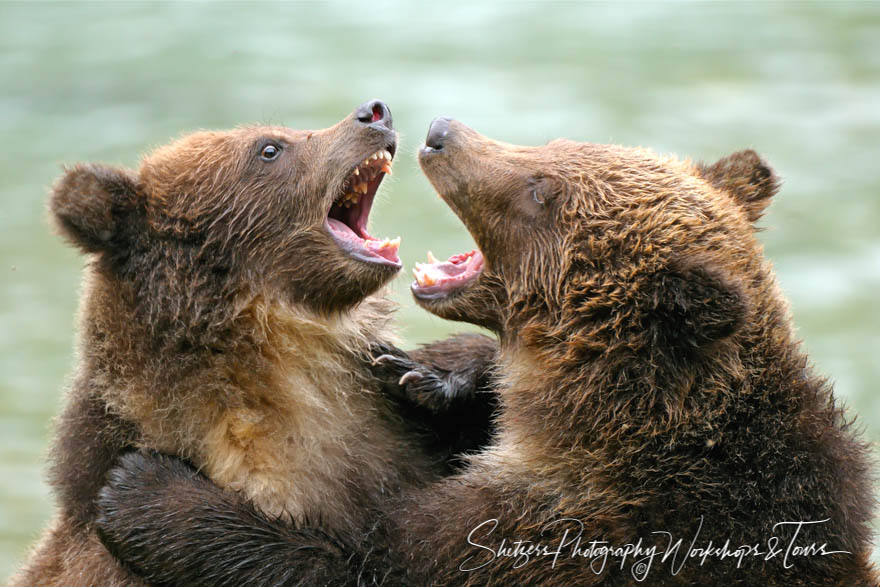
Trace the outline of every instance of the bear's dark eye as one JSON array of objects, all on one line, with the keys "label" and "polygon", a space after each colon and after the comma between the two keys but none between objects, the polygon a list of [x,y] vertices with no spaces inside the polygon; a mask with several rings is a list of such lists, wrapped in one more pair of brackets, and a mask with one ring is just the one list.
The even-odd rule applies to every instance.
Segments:
[{"label": "bear's dark eye", "polygon": [[281,151],[281,148],[278,146],[273,144],[269,144],[264,146],[259,156],[265,161],[271,161],[277,158]]}]

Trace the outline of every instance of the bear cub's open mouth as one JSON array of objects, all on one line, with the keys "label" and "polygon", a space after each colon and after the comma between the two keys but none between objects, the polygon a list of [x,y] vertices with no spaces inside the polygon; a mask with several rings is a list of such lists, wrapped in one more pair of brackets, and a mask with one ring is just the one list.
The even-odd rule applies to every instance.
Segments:
[{"label": "bear cub's open mouth", "polygon": [[475,281],[482,271],[484,265],[483,254],[476,249],[469,252],[454,255],[444,262],[437,260],[432,253],[428,252],[428,263],[416,263],[413,272],[416,281],[412,284],[411,289],[415,296],[421,299],[438,299],[446,297]]},{"label": "bear cub's open mouth", "polygon": [[400,267],[400,260],[398,254],[400,238],[379,240],[369,235],[366,229],[370,211],[377,190],[385,174],[391,175],[391,164],[393,153],[386,148],[372,154],[356,167],[343,185],[340,196],[334,201],[328,213],[326,224],[329,232],[343,249],[356,258],[362,261]]}]

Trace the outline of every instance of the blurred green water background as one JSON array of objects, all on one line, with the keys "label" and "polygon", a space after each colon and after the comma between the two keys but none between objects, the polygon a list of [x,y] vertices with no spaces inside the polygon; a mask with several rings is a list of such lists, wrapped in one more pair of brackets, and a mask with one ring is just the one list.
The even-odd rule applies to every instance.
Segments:
[{"label": "blurred green water background", "polygon": [[[614,4],[533,3],[429,5],[373,2],[354,4],[177,3],[0,4],[0,578],[10,575],[51,514],[51,499],[43,479],[50,421],[60,408],[61,393],[72,364],[73,321],[83,260],[49,233],[44,216],[45,192],[62,165],[86,159],[135,166],[141,153],[185,131],[259,121],[313,129],[331,125],[370,97],[388,101],[403,139],[392,180],[386,183],[373,218],[373,234],[403,237],[402,257],[409,268],[431,248],[439,257],[471,248],[470,238],[419,173],[414,153],[434,115],[451,115],[498,139],[536,145],[556,137],[644,146],[708,161],[749,146],[766,156],[786,182],[764,222],[761,237],[792,305],[796,324],[820,371],[828,374],[873,441],[880,440],[880,402],[873,383],[880,377],[880,312],[877,307],[880,268],[880,4]],[[462,327],[436,319],[412,307],[406,288],[410,278],[402,275],[395,285],[401,303],[400,322],[408,343],[426,341]]]}]

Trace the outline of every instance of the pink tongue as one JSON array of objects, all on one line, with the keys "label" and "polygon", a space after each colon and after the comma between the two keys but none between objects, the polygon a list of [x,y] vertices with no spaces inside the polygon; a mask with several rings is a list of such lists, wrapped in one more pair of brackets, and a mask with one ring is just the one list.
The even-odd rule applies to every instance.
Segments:
[{"label": "pink tongue", "polygon": [[400,262],[397,244],[384,244],[380,241],[371,239],[363,239],[353,232],[349,226],[342,222],[332,218],[328,218],[328,223],[332,230],[339,236],[355,243],[375,255],[396,263]]},{"label": "pink tongue", "polygon": [[465,279],[467,275],[475,274],[482,269],[482,256],[476,251],[452,256],[449,261],[423,264],[417,264],[416,271],[434,281],[434,285],[458,281],[461,279]]},{"label": "pink tongue", "polygon": [[329,225],[336,233],[345,238],[359,242],[363,240],[355,234],[349,226],[342,222],[333,218],[328,218],[327,220]]},{"label": "pink tongue", "polygon": [[391,245],[387,244],[383,246],[382,241],[372,240],[363,241],[365,248],[374,254],[396,263],[399,262],[398,251],[398,245]]},{"label": "pink tongue", "polygon": [[425,267],[429,268],[430,274],[434,277],[455,277],[465,272],[466,266],[464,263],[456,264],[446,261],[448,262],[441,262],[434,264],[425,265]]}]

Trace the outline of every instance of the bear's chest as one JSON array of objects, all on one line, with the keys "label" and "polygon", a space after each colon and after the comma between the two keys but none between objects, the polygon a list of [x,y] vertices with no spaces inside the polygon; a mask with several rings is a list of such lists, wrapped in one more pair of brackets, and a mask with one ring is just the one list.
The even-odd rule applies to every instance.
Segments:
[{"label": "bear's chest", "polygon": [[323,366],[303,369],[293,365],[278,372],[271,385],[258,390],[246,401],[223,412],[206,431],[200,452],[204,472],[219,485],[244,493],[268,515],[302,519],[306,511],[311,515],[319,511],[325,519],[335,515],[325,507],[333,503],[333,510],[346,507],[352,499],[351,486],[369,491],[375,480],[387,477],[392,455],[399,442],[391,425],[384,421],[381,398],[349,369],[328,360]]}]

